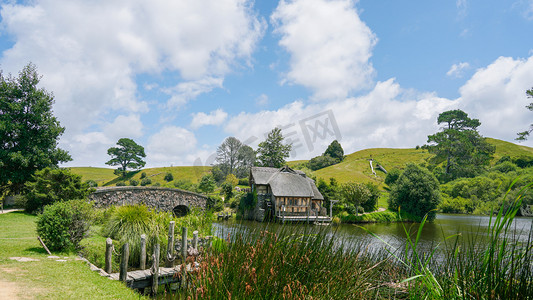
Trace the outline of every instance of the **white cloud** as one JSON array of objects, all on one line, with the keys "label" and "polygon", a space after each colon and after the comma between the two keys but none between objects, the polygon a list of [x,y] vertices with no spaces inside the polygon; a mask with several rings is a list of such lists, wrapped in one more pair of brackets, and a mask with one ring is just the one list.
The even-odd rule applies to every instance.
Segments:
[{"label": "white cloud", "polygon": [[458,16],[459,18],[463,18],[467,15],[467,11],[468,5],[467,0],[456,0],[456,6],[458,10]]},{"label": "white cloud", "polygon": [[228,115],[223,109],[218,109],[214,111],[213,111],[208,114],[201,112],[194,114],[192,114],[193,118],[191,122],[190,127],[193,129],[197,129],[205,125],[219,125],[223,123],[226,119]]},{"label": "white cloud", "polygon": [[465,62],[460,62],[462,63],[455,64],[454,63],[446,74],[448,76],[452,77],[459,78],[463,77],[464,74],[464,70],[469,69],[470,67],[469,63]]},{"label": "white cloud", "polygon": [[189,156],[196,152],[196,145],[197,141],[194,133],[184,128],[173,126],[166,126],[157,133],[150,137],[146,148],[147,160],[147,165],[152,166],[184,165],[191,165],[192,160]]},{"label": "white cloud", "polygon": [[129,116],[121,115],[117,116],[113,122],[105,125],[104,130],[105,134],[113,139],[118,139],[123,137],[132,138],[137,138],[143,136],[143,124],[140,119],[140,115],[136,114],[134,115],[127,115]]},{"label": "white cloud", "polygon": [[282,0],[270,18],[275,25],[275,31],[281,35],[280,45],[290,53],[290,69],[285,76],[285,82],[302,85],[312,90],[316,99],[339,99],[347,96],[350,92],[370,87],[374,70],[369,60],[372,54],[372,50],[377,40],[375,36],[365,23],[361,21],[354,6],[354,2],[350,0],[336,0],[332,1],[318,0],[300,0],[288,1]]},{"label": "white cloud", "polygon": [[[146,90],[161,89],[171,85],[168,104],[178,106],[200,94],[222,86],[223,79],[236,65],[243,64],[250,65],[251,56],[266,27],[266,22],[252,11],[252,1],[242,0],[209,1],[205,0],[164,1],[114,0],[79,1],[35,0],[18,4],[11,1],[1,4],[1,34],[13,41],[13,46],[2,53],[0,64],[5,72],[17,73],[29,60],[37,65],[39,74],[43,75],[42,86],[54,93],[56,101],[54,112],[66,129],[62,142],[67,146],[75,143],[75,137],[82,135],[118,113],[126,115],[147,113],[149,105],[139,96],[136,76],[147,74],[162,80],[145,86]],[[66,147],[75,157],[77,150]],[[174,82],[165,81],[174,77]]]}]

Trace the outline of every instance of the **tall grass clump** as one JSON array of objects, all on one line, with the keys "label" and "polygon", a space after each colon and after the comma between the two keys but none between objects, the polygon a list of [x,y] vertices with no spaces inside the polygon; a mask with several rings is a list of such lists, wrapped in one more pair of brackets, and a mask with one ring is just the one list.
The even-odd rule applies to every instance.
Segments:
[{"label": "tall grass clump", "polygon": [[227,233],[225,240],[219,238],[213,242],[213,246],[200,263],[200,267],[190,275],[188,289],[179,291],[178,297],[188,297],[204,299],[323,299],[361,299],[399,297],[406,295],[405,291],[394,287],[392,283],[397,276],[395,267],[385,263],[388,258],[387,253],[366,251],[366,245],[360,244],[347,246],[343,243],[343,239],[328,233],[326,229],[311,232],[308,227],[301,229],[289,228],[285,226],[275,232],[271,232],[268,227],[246,231],[240,227]]}]

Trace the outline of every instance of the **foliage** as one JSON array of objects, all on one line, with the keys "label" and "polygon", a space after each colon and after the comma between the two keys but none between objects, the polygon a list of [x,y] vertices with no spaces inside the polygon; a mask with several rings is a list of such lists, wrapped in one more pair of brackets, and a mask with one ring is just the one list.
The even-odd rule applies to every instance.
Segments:
[{"label": "foliage", "polygon": [[284,138],[281,132],[281,128],[274,128],[267,136],[266,140],[260,143],[259,143],[257,152],[259,157],[257,157],[260,166],[267,167],[279,168],[286,164],[285,159],[289,157],[292,146],[291,144],[285,145],[283,143]]},{"label": "foliage", "polygon": [[340,162],[344,160],[344,151],[340,143],[336,140],[334,140],[327,148],[323,155],[325,156],[329,156]]},{"label": "foliage", "polygon": [[54,101],[53,94],[42,88],[38,88],[40,77],[37,73],[36,66],[30,63],[20,71],[18,77],[4,76],[0,70],[0,138],[1,142],[0,151],[0,190],[9,190],[12,194],[19,193],[27,180],[31,178],[35,171],[48,167],[57,167],[59,163],[70,161],[71,157],[67,152],[57,147],[58,141],[65,129],[53,115],[52,108]]},{"label": "foliage", "polygon": [[198,185],[198,189],[202,192],[208,194],[208,193],[212,193],[215,189],[216,185],[215,181],[212,175],[210,174],[205,174],[201,179]]},{"label": "foliage", "polygon": [[221,193],[225,194],[224,195],[225,200],[228,201],[233,197],[233,189],[234,191],[233,185],[229,182],[224,182],[221,186]]},{"label": "foliage", "polygon": [[319,178],[316,185],[319,191],[323,196],[325,201],[324,202],[324,207],[329,210],[330,202],[329,200],[337,200],[339,193],[339,185],[334,177],[331,177],[329,181],[330,181],[329,184],[324,180],[321,178]]},{"label": "foliage", "polygon": [[254,190],[254,192],[250,192],[246,193],[240,198],[239,209],[242,212],[246,211],[244,210],[252,209],[256,206],[257,202],[257,194]]},{"label": "foliage", "polygon": [[239,181],[236,177],[236,176],[232,174],[228,174],[226,177],[225,182],[226,182],[232,185],[232,187],[238,186],[236,185],[240,182]]},{"label": "foliage", "polygon": [[364,184],[352,182],[341,184],[340,189],[340,194],[345,204],[349,204],[354,206],[356,215],[358,214],[359,207],[362,207],[363,203],[367,202],[371,198],[371,194],[367,187]]},{"label": "foliage", "polygon": [[436,161],[446,161],[446,166],[444,174],[440,179],[444,181],[460,177],[472,177],[480,173],[483,169],[490,161],[492,155],[495,151],[495,147],[490,144],[478,133],[477,129],[481,124],[478,119],[470,119],[467,114],[461,110],[452,110],[441,113],[438,118],[438,124],[443,124],[447,125],[438,133],[428,136],[428,143],[432,143],[429,147],[429,152],[435,154]]},{"label": "foliage", "polygon": [[188,179],[179,179],[175,181],[174,182],[174,186],[177,188],[185,190],[192,190],[193,183]]},{"label": "foliage", "polygon": [[43,214],[39,216],[37,223],[37,233],[43,240],[43,241],[51,251],[73,250],[79,246],[79,242],[85,237],[90,227],[91,217],[92,205],[82,200],[70,200],[72,201],[58,202],[44,207]]},{"label": "foliage", "polygon": [[149,178],[145,178],[143,179],[142,179],[140,184],[142,185],[140,186],[146,186],[151,184],[152,182],[153,181]]},{"label": "foliage", "polygon": [[147,178],[145,177],[147,176],[146,172],[142,172],[140,178],[141,179]]},{"label": "foliage", "polygon": [[164,178],[165,181],[170,182],[174,180],[174,178],[172,174],[173,173],[168,172],[168,174],[167,172]]},{"label": "foliage", "polygon": [[46,205],[60,201],[64,201],[78,199],[83,199],[94,190],[89,187],[89,185],[81,180],[81,176],[71,173],[69,169],[56,169],[46,168],[36,172],[32,177],[32,181],[26,182],[26,211],[30,212],[34,212],[39,210]]},{"label": "foliage", "polygon": [[145,166],[145,162],[142,158],[146,157],[143,147],[139,145],[131,139],[127,138],[122,138],[118,140],[117,145],[119,147],[113,147],[109,148],[107,152],[112,158],[105,163],[108,165],[115,166],[119,166],[118,170],[122,173],[122,177],[126,175],[126,168],[135,169],[139,169]]},{"label": "foliage", "polygon": [[395,168],[393,168],[388,172],[384,182],[390,187],[395,183],[400,176],[401,172],[399,169]]},{"label": "foliage", "polygon": [[444,193],[442,201],[437,208],[443,213],[467,214],[473,213],[476,205],[472,199],[466,199],[462,197],[458,197],[452,198]]},{"label": "foliage", "polygon": [[139,181],[135,179],[131,179],[130,181],[129,179],[129,185],[134,186],[135,186],[139,185]]},{"label": "foliage", "polygon": [[[521,141],[527,140],[528,137],[533,130],[533,124],[530,124],[530,128],[527,130],[516,134],[519,136],[516,139],[516,140]],[[533,88],[532,88],[526,91],[527,98],[533,98]],[[533,102],[532,102],[526,106],[527,109],[531,111],[533,111]]]},{"label": "foliage", "polygon": [[311,170],[318,170],[335,164],[338,162],[337,159],[330,157],[332,156],[326,155],[322,155],[313,158],[309,160],[308,165]]},{"label": "foliage", "polygon": [[246,178],[239,178],[238,181],[238,185],[249,186],[249,180],[246,176]]},{"label": "foliage", "polygon": [[224,208],[224,202],[220,197],[213,195],[211,195],[207,197],[206,205],[207,209],[216,212],[222,211]]},{"label": "foliage", "polygon": [[392,188],[389,199],[389,209],[396,211],[400,210],[414,216],[420,220],[427,214],[429,221],[433,221],[436,215],[435,210],[441,201],[439,188],[439,184],[434,175],[426,169],[413,164],[409,164],[400,176]]},{"label": "foliage", "polygon": [[227,137],[217,149],[216,166],[213,170],[213,174],[218,181],[219,181],[231,174],[241,177],[245,176],[249,169],[251,167],[255,164],[256,156],[255,152],[251,147],[244,145],[241,141],[234,137]]},{"label": "foliage", "polygon": [[98,183],[94,180],[90,179],[91,180],[87,180],[86,183],[89,187],[93,188],[94,187],[98,187]]},{"label": "foliage", "polygon": [[376,185],[372,183],[368,183],[364,184],[366,188],[369,192],[369,196],[366,202],[361,203],[361,205],[365,212],[370,212],[376,210],[378,199],[380,197],[381,193],[379,190],[378,185]]},{"label": "foliage", "polygon": [[510,161],[505,161],[494,166],[492,169],[502,173],[506,173],[515,171],[517,170],[517,166],[513,163]]},{"label": "foliage", "polygon": [[116,186],[126,186],[126,183],[124,181],[120,181],[116,183]]},{"label": "foliage", "polygon": [[350,214],[344,211],[337,215],[342,223],[388,223],[401,222],[405,220],[405,215],[401,216],[396,212],[388,210],[387,211],[373,212],[366,214],[358,215]]}]

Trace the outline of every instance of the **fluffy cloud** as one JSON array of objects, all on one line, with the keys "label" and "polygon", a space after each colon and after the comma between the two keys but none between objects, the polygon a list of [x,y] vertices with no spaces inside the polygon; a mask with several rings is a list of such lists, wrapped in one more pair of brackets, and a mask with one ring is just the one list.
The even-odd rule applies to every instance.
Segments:
[{"label": "fluffy cloud", "polygon": [[151,136],[146,148],[147,160],[147,165],[151,166],[174,165],[190,165],[192,161],[190,156],[196,149],[197,140],[194,133],[183,128],[174,126],[166,126],[157,133]]},{"label": "fluffy cloud", "polygon": [[[118,112],[126,115],[146,113],[149,108],[148,103],[139,98],[136,80],[139,75],[151,76],[155,81],[145,86],[162,89],[169,86],[175,86],[167,89],[169,106],[179,106],[201,94],[222,86],[223,79],[236,64],[250,64],[251,55],[266,26],[265,22],[252,11],[252,2],[247,0],[227,0],[214,2],[205,0],[170,1],[158,0],[148,2],[119,0],[74,1],[38,0],[18,4],[10,1],[1,5],[1,25],[4,37],[8,35],[14,45],[2,53],[0,64],[5,72],[17,73],[29,60],[37,65],[39,72],[43,76],[42,85],[55,94],[56,104],[53,111],[67,129],[62,141],[64,146],[74,144],[79,137]],[[66,148],[75,155],[77,150]],[[174,82],[165,81],[166,78],[173,78]]]},{"label": "fluffy cloud", "polygon": [[448,76],[452,77],[459,78],[463,77],[463,71],[471,67],[470,66],[469,63],[465,62],[460,62],[462,63],[454,64],[452,65],[450,69],[446,74]]},{"label": "fluffy cloud", "polygon": [[351,0],[336,0],[332,1],[320,0],[300,0],[288,1],[282,0],[270,18],[275,25],[275,31],[281,35],[280,45],[290,53],[290,69],[285,76],[285,80],[289,83],[300,84],[314,91],[315,99],[337,99],[346,97],[351,91],[360,90],[371,86],[374,70],[369,60],[372,54],[372,50],[377,40],[375,36],[365,23],[361,21]]},{"label": "fluffy cloud", "polygon": [[225,111],[221,109],[218,109],[208,114],[201,112],[191,115],[194,117],[193,118],[190,125],[192,129],[197,129],[205,125],[219,125],[223,123],[226,119],[228,115]]}]

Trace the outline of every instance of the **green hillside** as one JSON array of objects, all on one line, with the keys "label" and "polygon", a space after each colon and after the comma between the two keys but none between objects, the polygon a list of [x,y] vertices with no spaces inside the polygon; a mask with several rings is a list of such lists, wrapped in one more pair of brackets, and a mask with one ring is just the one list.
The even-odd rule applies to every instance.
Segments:
[{"label": "green hillside", "polygon": [[[174,180],[185,179],[189,180],[193,183],[196,183],[200,180],[202,176],[210,171],[212,167],[204,166],[181,166],[179,167],[171,167],[149,168],[138,171],[128,173],[126,180],[135,179],[141,181],[140,177],[143,172],[146,173],[146,177],[152,179],[152,185],[158,183],[162,186],[168,185],[170,187],[174,187],[163,179],[167,173],[172,173]],[[104,168],[82,167],[72,167],[71,169],[73,173],[81,175],[83,181],[92,180],[96,181],[99,186],[112,186],[119,182],[119,178],[114,173],[114,169]]]},{"label": "green hillside", "polygon": [[[346,156],[345,160],[338,164],[315,171],[314,173],[318,178],[322,178],[327,180],[331,177],[335,178],[340,182],[356,181],[359,182],[372,182],[380,184],[384,181],[386,174],[376,168],[376,176],[372,175],[369,162],[370,157],[374,160],[374,168],[378,161],[387,171],[396,168],[403,169],[407,163],[426,163],[432,155],[423,149],[372,148],[355,152]],[[161,186],[173,186],[163,179],[167,172],[173,173],[174,180],[187,179],[194,183],[198,182],[202,176],[210,171],[211,167],[197,166],[184,166],[182,167],[171,167],[151,168],[129,173],[127,180],[132,178],[140,181],[141,172],[145,172],[148,178],[152,179],[152,184],[160,183]],[[75,173],[81,175],[84,181],[91,179],[96,181],[99,186],[106,186],[115,185],[120,179],[113,173],[114,169],[103,168],[81,167],[75,167],[70,169]],[[502,157],[507,155],[511,158],[525,156],[529,156],[533,157],[533,148],[520,145],[495,139],[488,138],[489,142],[496,146],[496,152],[493,159],[493,163]],[[303,160],[289,162],[290,167],[306,162]]]}]

